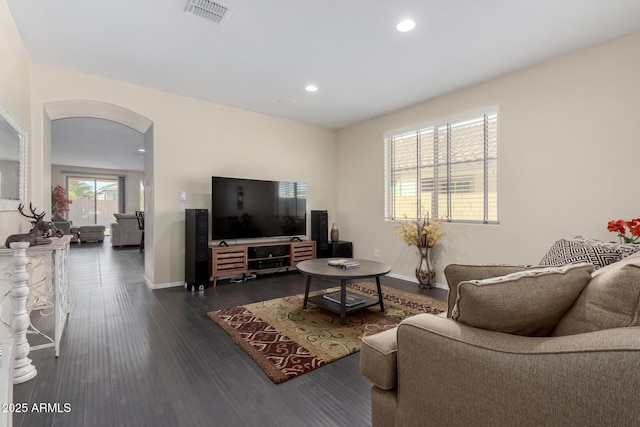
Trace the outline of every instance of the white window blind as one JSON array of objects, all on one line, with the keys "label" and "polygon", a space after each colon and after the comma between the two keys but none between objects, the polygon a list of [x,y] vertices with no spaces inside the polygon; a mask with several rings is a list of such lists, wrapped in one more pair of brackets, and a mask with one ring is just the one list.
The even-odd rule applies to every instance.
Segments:
[{"label": "white window blind", "polygon": [[385,220],[424,218],[427,214],[433,218],[441,218],[449,221],[466,222],[498,223],[498,122],[499,112],[497,108],[469,117],[451,120],[385,136]]}]

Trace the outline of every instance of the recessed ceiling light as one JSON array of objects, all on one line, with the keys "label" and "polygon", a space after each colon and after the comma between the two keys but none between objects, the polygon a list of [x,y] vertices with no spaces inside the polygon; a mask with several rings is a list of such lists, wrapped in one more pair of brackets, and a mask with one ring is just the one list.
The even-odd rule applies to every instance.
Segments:
[{"label": "recessed ceiling light", "polygon": [[143,153],[146,151],[144,148],[140,148],[139,150],[138,148],[138,152]]},{"label": "recessed ceiling light", "polygon": [[305,90],[309,92],[314,92],[318,91],[318,87],[312,84],[305,86]]},{"label": "recessed ceiling light", "polygon": [[406,19],[401,21],[397,24],[396,29],[401,32],[406,32],[410,31],[414,29],[416,25],[415,21],[414,21],[410,19]]}]

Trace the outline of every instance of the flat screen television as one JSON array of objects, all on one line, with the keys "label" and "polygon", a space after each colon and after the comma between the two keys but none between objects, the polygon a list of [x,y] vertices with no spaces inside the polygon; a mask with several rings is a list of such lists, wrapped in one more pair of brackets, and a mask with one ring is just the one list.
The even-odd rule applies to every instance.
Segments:
[{"label": "flat screen television", "polygon": [[245,179],[212,176],[212,219],[211,234],[212,240],[218,240],[294,236],[301,236],[306,234],[306,210],[307,188],[306,183]]}]

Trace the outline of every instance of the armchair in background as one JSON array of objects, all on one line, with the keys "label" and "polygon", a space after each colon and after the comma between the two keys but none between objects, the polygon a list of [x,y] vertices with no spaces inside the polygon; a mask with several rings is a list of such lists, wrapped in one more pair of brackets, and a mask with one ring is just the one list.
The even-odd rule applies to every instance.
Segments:
[{"label": "armchair in background", "polygon": [[112,246],[137,246],[141,244],[143,233],[139,226],[138,218],[136,214],[132,214],[114,213],[117,222],[110,224],[111,230],[111,242]]}]

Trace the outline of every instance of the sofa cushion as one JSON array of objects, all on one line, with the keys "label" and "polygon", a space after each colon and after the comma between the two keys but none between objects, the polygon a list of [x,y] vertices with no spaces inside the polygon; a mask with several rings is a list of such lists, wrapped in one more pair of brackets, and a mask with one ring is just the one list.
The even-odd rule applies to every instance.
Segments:
[{"label": "sofa cushion", "polygon": [[461,282],[458,287],[458,295],[453,315],[455,320],[480,328],[512,334],[530,336],[548,336],[556,324],[572,305],[590,280],[594,267],[588,262],[557,267],[536,268],[490,279]]},{"label": "sofa cushion", "polygon": [[594,272],[593,277],[570,310],[559,321],[552,334],[554,336],[563,336],[620,327],[640,326],[640,252],[618,262]]},{"label": "sofa cushion", "polygon": [[445,267],[444,272],[449,289],[448,298],[448,306],[447,317],[451,317],[457,298],[458,293],[457,290],[460,282],[472,280],[480,280],[502,276],[516,272],[528,270],[535,267],[531,266],[519,265],[493,264],[478,264],[474,265],[458,264],[450,264]]},{"label": "sofa cushion", "polygon": [[114,217],[116,218],[116,222],[118,222],[119,223],[121,219],[130,220],[135,220],[137,223],[137,218],[135,214],[118,213],[114,213]]},{"label": "sofa cushion", "polygon": [[581,262],[591,262],[597,270],[598,269],[615,262],[640,250],[640,245],[636,245],[609,243],[591,239],[576,238],[572,239],[561,239],[555,242],[539,263],[540,265],[549,266],[565,265],[570,263]]}]

